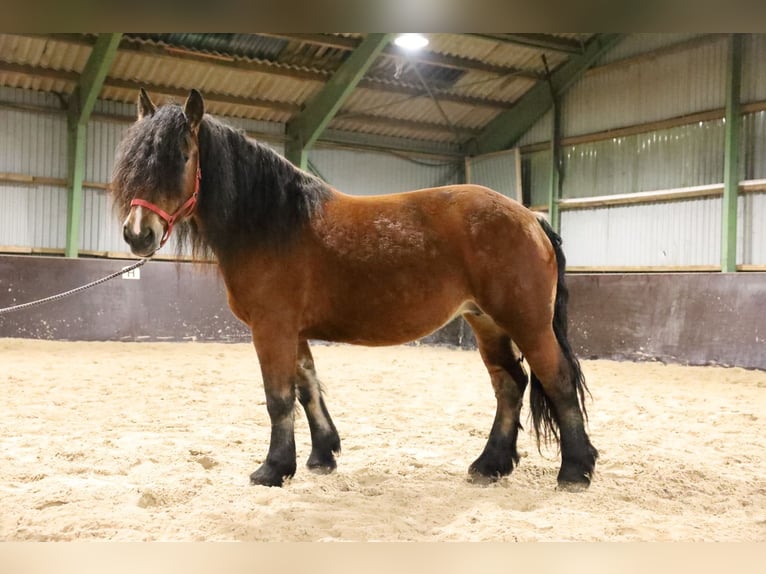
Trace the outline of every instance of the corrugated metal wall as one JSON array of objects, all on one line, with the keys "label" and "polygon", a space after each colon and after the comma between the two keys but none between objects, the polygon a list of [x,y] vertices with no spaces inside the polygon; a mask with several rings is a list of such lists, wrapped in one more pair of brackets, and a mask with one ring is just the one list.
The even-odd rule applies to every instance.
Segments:
[{"label": "corrugated metal wall", "polygon": [[[2,88],[0,92],[0,100],[9,104],[0,108],[0,173],[63,179],[67,178],[67,132],[65,115],[58,113],[44,113],[23,109],[27,106],[44,106],[54,110],[60,107],[60,102],[52,95],[16,89]],[[66,222],[66,192],[64,186],[45,184],[32,185],[0,182],[0,245],[18,247],[34,246],[44,248],[57,248],[64,246]]]},{"label": "corrugated metal wall", "polygon": [[338,190],[352,195],[372,195],[387,194],[456,183],[462,180],[462,163],[450,162],[437,162],[430,160],[413,160],[388,154],[334,149],[314,149],[309,154],[309,160],[316,169],[318,175]]},{"label": "corrugated metal wall", "polygon": [[564,210],[561,215],[561,233],[564,240],[568,266],[684,266],[717,265],[720,260],[721,228],[721,201],[716,198],[708,198],[667,203],[653,203],[641,205],[615,206],[584,210]]},{"label": "corrugated metal wall", "polygon": [[[126,252],[122,235],[121,226],[114,213],[112,203],[106,190],[97,188],[83,187],[83,211],[80,230],[80,248],[84,251],[99,251]],[[98,184],[106,184],[110,182],[114,161],[115,151],[130,123],[105,120],[97,116],[88,123],[85,166],[85,181]],[[121,117],[135,117],[135,106],[111,102],[98,101],[94,111],[101,114],[109,114]]]},{"label": "corrugated metal wall", "polygon": [[599,66],[657,50],[670,48],[692,40],[701,38],[704,35],[697,33],[636,33],[630,35],[622,40],[616,47],[600,58],[596,65]]},{"label": "corrugated metal wall", "polygon": [[548,201],[551,173],[551,151],[548,149],[541,151],[522,154],[522,183],[524,200],[526,205],[533,206],[540,206],[547,205]]},{"label": "corrugated metal wall", "polygon": [[567,137],[666,119],[701,111],[723,107],[725,102],[725,77],[727,46],[727,36],[722,36],[716,41],[678,52],[674,52],[629,65],[608,67],[588,73],[567,93],[562,103],[562,136]]},{"label": "corrugated metal wall", "polygon": [[[642,34],[630,36],[598,63],[609,64],[588,73],[562,98],[562,138],[568,138],[677,118],[711,110],[722,110],[725,105],[725,82],[728,36]],[[562,210],[561,228],[571,266],[719,266],[721,255],[721,198],[714,198]],[[562,147],[562,198],[581,198],[624,194],[723,183],[725,121],[718,119],[682,125]],[[739,198],[738,264],[766,265],[764,193],[749,193]],[[766,111],[743,115],[741,180],[766,178]],[[744,37],[742,102],[761,102],[766,100],[766,34]],[[532,205],[546,204],[550,173],[550,151],[534,151],[523,154],[523,177],[525,193]],[[537,144],[550,141],[550,113],[523,136],[522,145]],[[646,57],[632,57],[657,49],[661,51]],[[618,61],[630,57],[627,65]]]},{"label": "corrugated metal wall", "polygon": [[759,112],[751,114],[746,114],[743,118],[741,148],[741,173],[740,177],[743,179],[762,179],[766,178],[766,112]]},{"label": "corrugated metal wall", "polygon": [[550,141],[552,130],[553,112],[549,110],[520,138],[518,145],[521,147],[533,144]]},{"label": "corrugated metal wall", "polygon": [[743,102],[761,101],[766,100],[766,73],[764,73],[764,62],[766,62],[766,34],[747,35],[743,51],[743,70],[741,90],[741,98]]},{"label": "corrugated metal wall", "polygon": [[34,186],[0,183],[0,246],[21,247],[60,248],[64,246],[66,230],[66,193],[64,188],[47,185],[38,185]]},{"label": "corrugated metal wall", "polygon": [[474,157],[467,160],[467,182],[485,186],[495,190],[510,198],[521,201],[522,197],[522,191],[520,187],[519,159],[517,157],[520,152],[515,148],[511,150]]},{"label": "corrugated metal wall", "polygon": [[5,127],[0,134],[0,171],[16,173],[33,174],[43,177],[65,178],[67,174],[66,136],[67,137],[66,121],[63,116],[48,114],[40,114],[28,111],[8,109],[0,109],[0,123]]},{"label": "corrugated metal wall", "polygon": [[766,193],[749,193],[739,199],[738,249],[737,260],[743,264],[750,265],[766,265]]},{"label": "corrugated metal wall", "polygon": [[563,147],[562,198],[578,198],[686,187],[722,182],[723,165],[724,121],[718,120],[692,124],[669,129],[570,146]]}]

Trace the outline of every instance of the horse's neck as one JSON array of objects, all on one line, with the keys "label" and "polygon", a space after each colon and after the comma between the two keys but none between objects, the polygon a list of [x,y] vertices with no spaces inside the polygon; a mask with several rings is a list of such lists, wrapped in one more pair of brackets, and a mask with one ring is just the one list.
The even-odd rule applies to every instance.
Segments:
[{"label": "horse's neck", "polygon": [[[322,185],[294,166],[270,148],[247,138],[241,133],[221,125],[212,123],[206,127],[206,133],[200,143],[202,150],[207,146],[208,153],[203,153],[201,194],[204,207],[198,214],[202,239],[220,257],[233,246],[246,244],[251,248],[285,243],[293,233],[291,227],[299,225],[301,220],[308,220],[321,199],[314,187]],[[206,194],[211,194],[208,202],[204,200]]]}]

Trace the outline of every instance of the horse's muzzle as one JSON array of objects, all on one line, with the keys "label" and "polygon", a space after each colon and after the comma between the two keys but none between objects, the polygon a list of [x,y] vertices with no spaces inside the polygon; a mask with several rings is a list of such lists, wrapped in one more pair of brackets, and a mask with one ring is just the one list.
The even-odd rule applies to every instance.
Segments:
[{"label": "horse's muzzle", "polygon": [[137,256],[144,257],[150,257],[159,248],[159,241],[155,233],[151,227],[142,227],[139,233],[135,233],[126,223],[123,227],[123,238],[130,247],[132,253]]}]

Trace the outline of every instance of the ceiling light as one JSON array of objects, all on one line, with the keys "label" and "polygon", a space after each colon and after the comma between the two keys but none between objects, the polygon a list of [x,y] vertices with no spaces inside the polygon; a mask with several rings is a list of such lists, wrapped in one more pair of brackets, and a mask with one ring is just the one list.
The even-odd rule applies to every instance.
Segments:
[{"label": "ceiling light", "polygon": [[427,38],[421,34],[417,33],[405,33],[397,36],[394,41],[395,44],[400,47],[407,50],[418,50],[423,48],[428,45],[429,42]]}]

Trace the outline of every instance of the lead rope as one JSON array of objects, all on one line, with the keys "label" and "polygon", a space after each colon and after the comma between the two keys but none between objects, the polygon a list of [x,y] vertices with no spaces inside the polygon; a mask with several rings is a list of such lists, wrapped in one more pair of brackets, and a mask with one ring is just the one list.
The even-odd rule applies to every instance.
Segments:
[{"label": "lead rope", "polygon": [[38,300],[1,309],[0,310],[0,315],[34,307],[46,303],[58,300],[85,290],[98,285],[137,268],[145,264],[150,259],[144,258],[134,263],[127,266],[118,271],[100,279],[65,292]]}]

